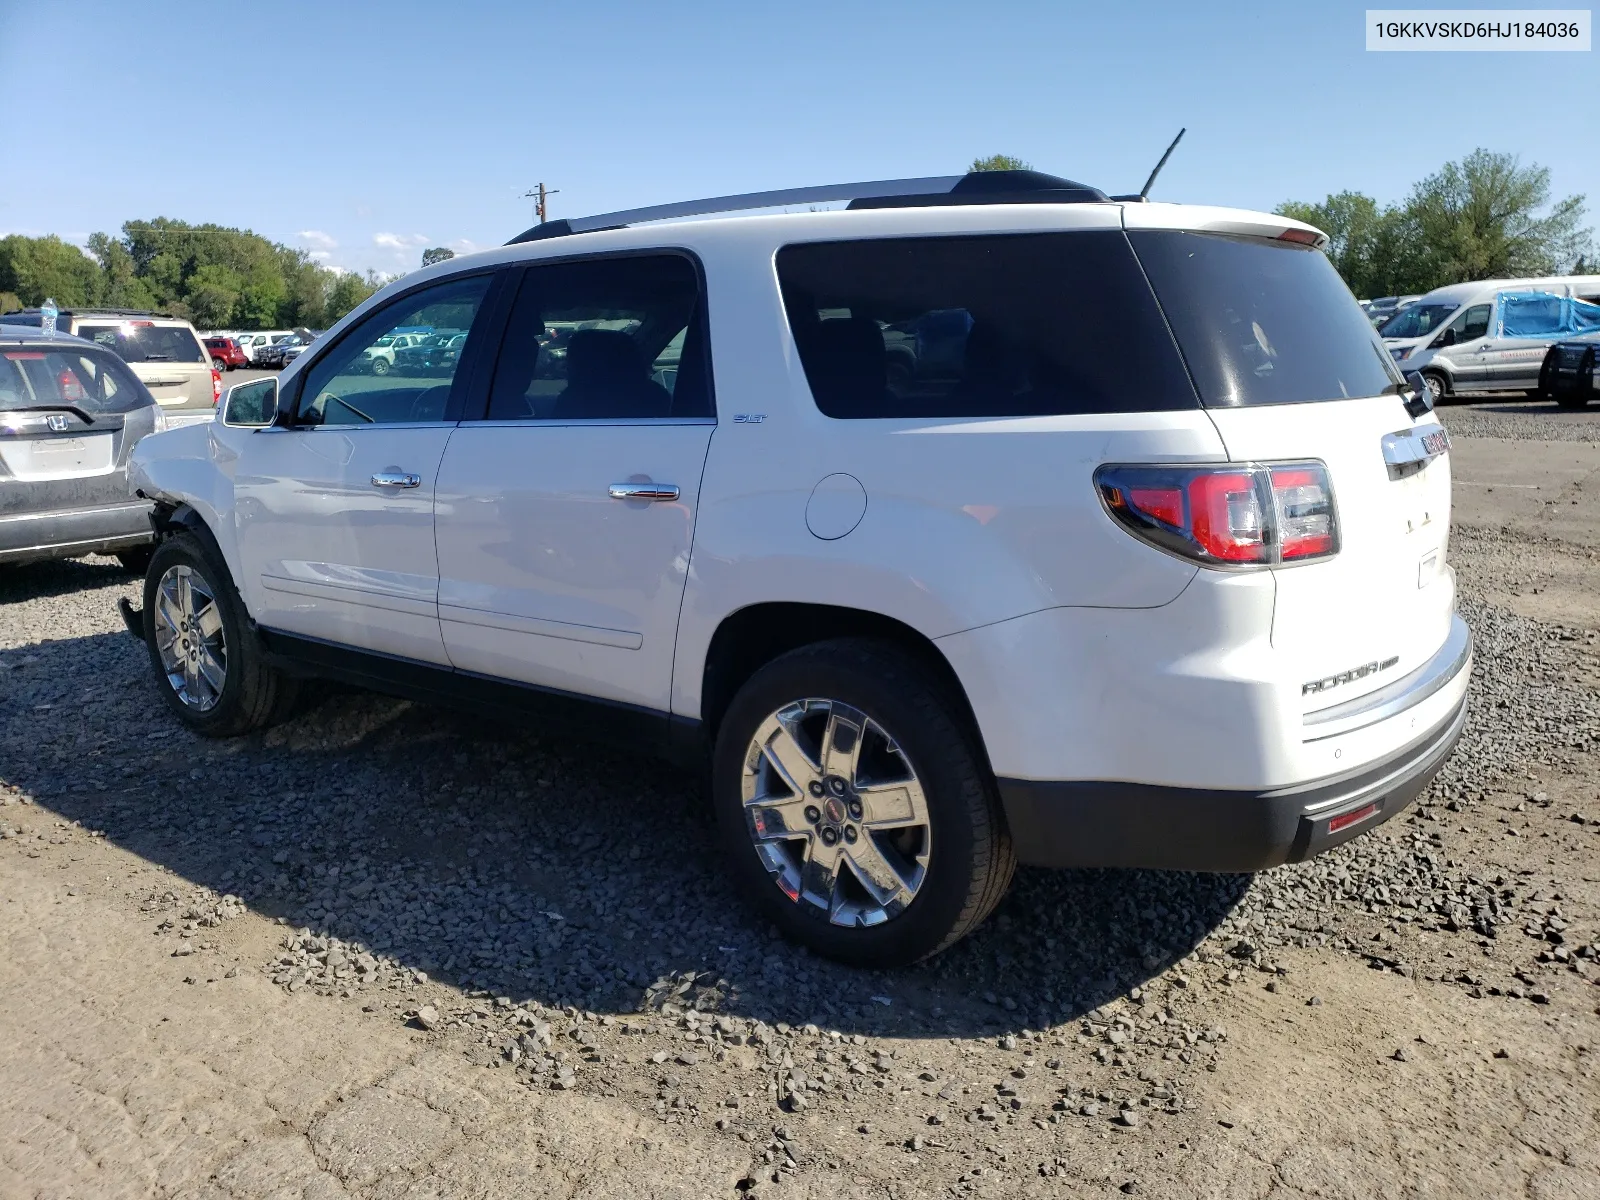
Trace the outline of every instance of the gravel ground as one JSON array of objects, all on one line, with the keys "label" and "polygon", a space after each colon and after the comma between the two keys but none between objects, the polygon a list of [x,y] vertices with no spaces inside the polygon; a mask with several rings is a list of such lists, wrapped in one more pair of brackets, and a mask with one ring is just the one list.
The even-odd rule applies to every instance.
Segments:
[{"label": "gravel ground", "polygon": [[1552,402],[1543,402],[1513,397],[1464,397],[1448,401],[1435,410],[1454,436],[1505,439],[1595,442],[1600,440],[1600,405],[1592,402],[1586,409],[1577,411],[1562,410]]},{"label": "gravel ground", "polygon": [[[852,971],[812,957],[753,922],[722,879],[699,781],[642,761],[353,691],[326,688],[287,726],[231,743],[203,742],[174,725],[154,695],[142,649],[118,629],[113,602],[136,585],[103,560],[32,566],[0,575],[0,963],[0,1006],[28,1017],[0,1083],[0,1194],[283,1195],[1381,1195],[1600,1194],[1600,1089],[1595,1080],[1600,970],[1600,564],[1583,548],[1458,526],[1451,549],[1478,652],[1467,735],[1444,771],[1409,815],[1312,862],[1252,876],[1023,870],[1002,908],[976,935],[931,963],[903,972]],[[1442,412],[1457,435],[1558,439],[1568,416],[1488,404]],[[1507,599],[1554,566],[1568,593],[1559,622]],[[266,1116],[206,1089],[242,1070],[257,1039],[275,1056],[235,1081]],[[115,1081],[93,1074],[103,1057],[129,1064]]]}]

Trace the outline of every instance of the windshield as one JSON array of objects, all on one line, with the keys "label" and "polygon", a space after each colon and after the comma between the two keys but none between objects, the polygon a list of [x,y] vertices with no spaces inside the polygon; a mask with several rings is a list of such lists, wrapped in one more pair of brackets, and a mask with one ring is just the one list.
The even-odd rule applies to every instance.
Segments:
[{"label": "windshield", "polygon": [[0,410],[43,408],[73,408],[89,415],[123,413],[153,402],[145,389],[113,355],[80,348],[57,349],[23,346],[0,350]]},{"label": "windshield", "polygon": [[1319,401],[1380,395],[1401,386],[1403,382],[1356,301],[1322,251],[1264,239],[1171,231],[1138,231],[1128,235],[1180,347],[1203,403],[1209,408]]},{"label": "windshield", "polygon": [[202,363],[206,358],[195,335],[185,326],[158,326],[146,323],[129,322],[115,325],[84,325],[77,330],[79,335],[114,350],[124,361],[132,363],[153,362]]},{"label": "windshield", "polygon": [[1446,303],[1417,303],[1394,315],[1379,327],[1381,337],[1403,339],[1418,338],[1428,335],[1443,325],[1458,309],[1458,305]]}]

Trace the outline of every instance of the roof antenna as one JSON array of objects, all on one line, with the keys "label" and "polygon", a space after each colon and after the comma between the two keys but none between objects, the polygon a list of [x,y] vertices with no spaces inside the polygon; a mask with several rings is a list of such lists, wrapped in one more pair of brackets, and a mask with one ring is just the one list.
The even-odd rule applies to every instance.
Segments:
[{"label": "roof antenna", "polygon": [[1147,201],[1149,193],[1157,177],[1163,168],[1186,131],[1186,128],[1180,128],[1179,132],[1168,147],[1151,173],[1138,196],[1139,201]]}]

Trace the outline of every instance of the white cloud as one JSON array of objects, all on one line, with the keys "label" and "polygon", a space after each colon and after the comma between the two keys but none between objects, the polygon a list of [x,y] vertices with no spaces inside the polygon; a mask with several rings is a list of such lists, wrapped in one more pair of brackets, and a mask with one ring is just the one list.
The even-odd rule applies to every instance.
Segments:
[{"label": "white cloud", "polygon": [[472,240],[464,238],[458,238],[446,244],[458,254],[462,255],[474,253],[483,248]]},{"label": "white cloud", "polygon": [[297,238],[313,246],[322,251],[332,250],[338,247],[338,241],[331,236],[319,230],[303,230],[296,234]]},{"label": "white cloud", "polygon": [[313,260],[325,264],[331,257],[331,252],[323,250],[317,250],[308,252],[308,257]]},{"label": "white cloud", "polygon": [[428,243],[429,239],[426,235],[416,234],[409,235],[381,232],[374,235],[373,239],[374,245],[397,251],[403,251],[413,247],[424,246]]}]

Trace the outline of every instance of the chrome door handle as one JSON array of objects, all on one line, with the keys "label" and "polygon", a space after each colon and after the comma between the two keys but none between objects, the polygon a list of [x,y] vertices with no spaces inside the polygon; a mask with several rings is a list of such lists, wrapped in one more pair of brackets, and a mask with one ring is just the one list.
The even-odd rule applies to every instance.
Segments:
[{"label": "chrome door handle", "polygon": [[380,472],[371,475],[371,484],[376,487],[409,489],[419,487],[421,480],[419,475],[411,473],[399,472]]},{"label": "chrome door handle", "polygon": [[608,489],[610,497],[616,499],[638,499],[654,501],[665,501],[678,500],[681,490],[676,485],[647,482],[635,483],[613,483]]}]

